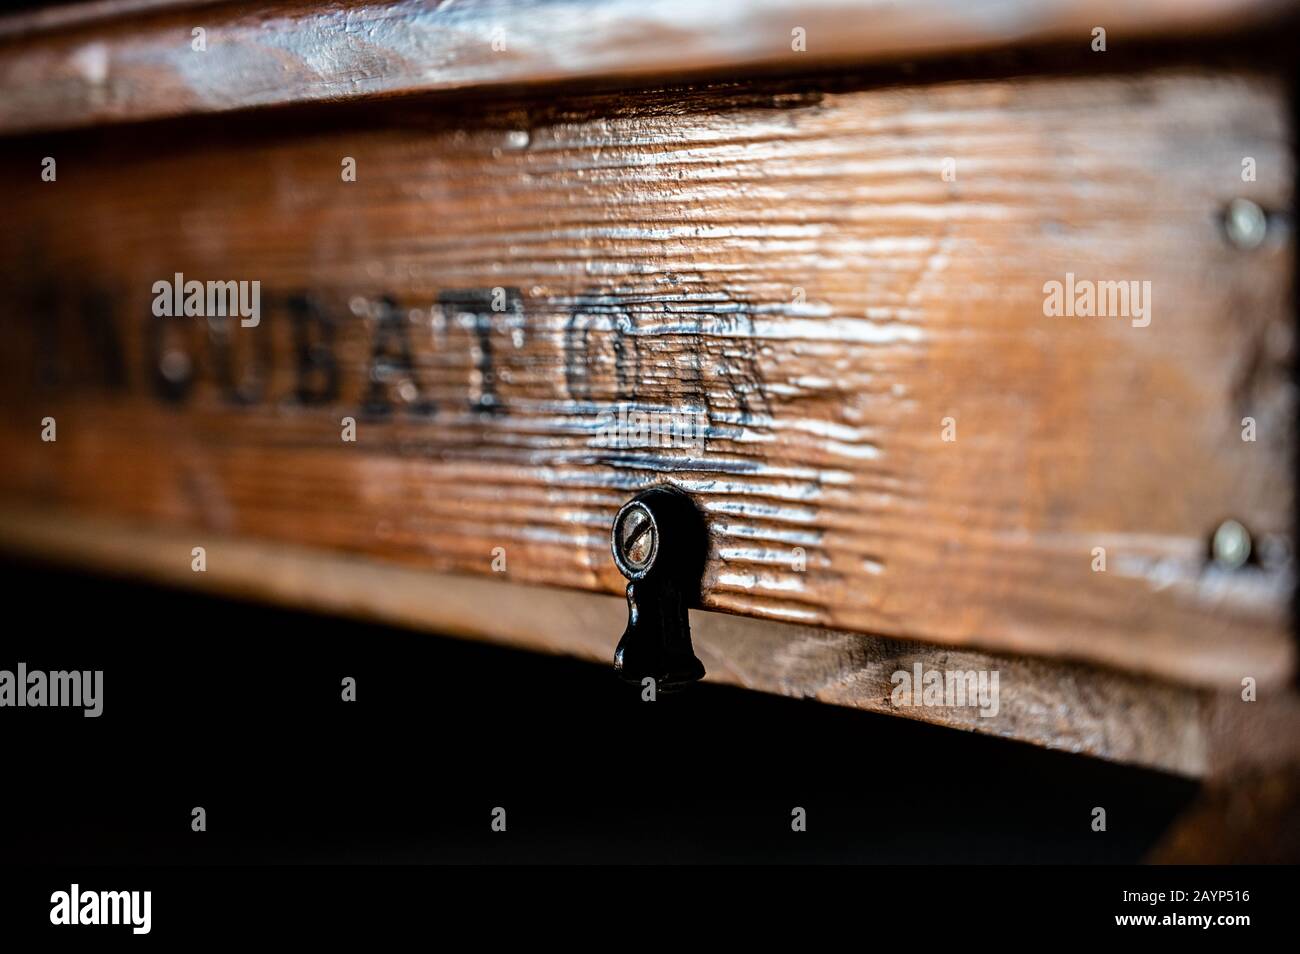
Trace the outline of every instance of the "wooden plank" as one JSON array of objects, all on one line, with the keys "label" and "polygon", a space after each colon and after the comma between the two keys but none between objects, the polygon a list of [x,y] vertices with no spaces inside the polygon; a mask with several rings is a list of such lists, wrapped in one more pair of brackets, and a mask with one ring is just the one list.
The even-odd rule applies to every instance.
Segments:
[{"label": "wooden plank", "polygon": [[[332,118],[164,127],[14,143],[0,177],[10,226],[0,239],[5,330],[0,495],[12,505],[107,513],[209,533],[363,553],[429,570],[489,574],[501,547],[509,580],[619,593],[625,584],[609,559],[607,529],[617,507],[640,488],[667,480],[694,495],[712,533],[704,606],[734,613],[942,644],[1082,659],[1201,685],[1276,684],[1291,672],[1294,390],[1287,370],[1292,339],[1291,232],[1282,226],[1249,251],[1224,240],[1223,209],[1245,195],[1283,224],[1292,207],[1289,105],[1280,80],[1172,69],[1133,77],[1028,79],[880,89],[770,85],[460,106],[407,103]],[[260,280],[265,308],[258,325],[152,316],[153,284],[178,272],[199,280]],[[1071,274],[1085,281],[1150,281],[1151,319],[1046,317],[1044,287]],[[1207,561],[1211,533],[1230,516],[1250,530],[1260,560],[1232,572]],[[604,432],[628,413],[686,413],[703,436]],[[42,156],[58,156],[57,182],[38,180]],[[343,416],[357,417],[357,442],[341,441]],[[357,159],[358,181],[341,181],[342,157]],[[40,440],[44,417],[57,418],[58,442]],[[1258,181],[1242,182],[1242,156],[1257,161]],[[1242,441],[1242,418],[1255,420],[1257,441]]]},{"label": "wooden plank", "polygon": [[[1205,773],[1210,752],[1203,693],[1091,667],[972,652],[694,610],[691,623],[696,649],[708,669],[707,681],[851,707],[1192,776]],[[0,511],[0,547],[161,582],[499,643],[530,650],[571,655],[609,665],[627,616],[624,600],[613,597],[427,572],[324,552],[159,529],[143,529],[114,521]],[[997,707],[894,705],[895,672],[912,673],[919,664],[924,670],[997,672]],[[207,549],[207,571],[192,572],[191,548],[201,538]]]},{"label": "wooden plank", "polygon": [[[989,4],[958,0],[819,0],[794,5],[776,0],[663,0],[650,4],[621,0],[566,0],[542,4],[509,0],[290,3],[192,4],[126,0],[16,14],[0,20],[0,134],[255,107],[401,93],[606,78],[684,75],[772,66],[807,68],[816,64],[893,59],[1059,41],[1090,49],[1093,29],[1101,25],[1121,48],[1144,38],[1247,28],[1295,8],[1290,0],[1018,0]],[[202,51],[193,48],[193,30],[206,30]]]}]

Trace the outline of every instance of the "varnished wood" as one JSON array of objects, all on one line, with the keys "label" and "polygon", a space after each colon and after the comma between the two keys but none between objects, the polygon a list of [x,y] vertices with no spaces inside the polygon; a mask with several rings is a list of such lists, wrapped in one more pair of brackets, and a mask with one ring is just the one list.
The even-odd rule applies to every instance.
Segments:
[{"label": "varnished wood", "polygon": [[[0,494],[10,507],[107,514],[208,536],[305,545],[433,570],[488,575],[500,547],[512,581],[621,593],[606,539],[613,512],[638,489],[666,480],[691,493],[705,511],[712,539],[704,606],[734,613],[940,644],[1086,660],[1193,684],[1236,687],[1244,675],[1274,685],[1294,668],[1287,607],[1294,581],[1285,553],[1293,526],[1292,243],[1285,228],[1250,252],[1227,243],[1220,219],[1230,200],[1246,195],[1283,222],[1292,206],[1288,103],[1279,80],[1187,69],[1111,78],[1042,78],[875,89],[767,84],[455,107],[410,101],[348,118],[182,125],[13,142],[0,178],[9,227],[0,240],[5,329]],[[268,304],[255,330],[151,316],[151,284],[176,272],[201,279],[260,279]],[[1072,272],[1092,280],[1151,280],[1153,322],[1045,317],[1043,285]],[[339,393],[323,405],[301,402],[288,300],[306,294],[335,322]],[[700,448],[606,447],[594,439],[600,423],[626,409],[700,413],[708,436]],[[403,319],[418,370],[411,387],[386,390],[387,418],[364,415],[384,296]],[[1208,563],[1209,535],[1227,517],[1243,522],[1268,560],[1231,573]],[[178,403],[159,395],[155,368],[163,351],[183,353],[198,371],[192,391]],[[242,406],[222,384],[222,341],[242,373],[267,360],[265,380],[247,379]],[[498,287],[511,299],[504,314],[467,314],[463,296]],[[40,160],[57,153],[59,180],[39,181]],[[358,417],[358,442],[339,440],[344,415]],[[58,442],[40,441],[43,417],[58,419]],[[357,159],[358,181],[341,181],[342,157]],[[1258,181],[1241,181],[1243,156],[1257,160]],[[1245,416],[1257,420],[1258,441],[1240,439]],[[1107,549],[1107,572],[1093,572],[1096,546]],[[942,178],[945,157],[956,159],[956,181]]]},{"label": "varnished wood", "polygon": [[[1097,26],[1108,30],[1109,43],[1128,49],[1156,37],[1238,30],[1268,22],[1295,7],[1291,0],[1002,0],[994,4],[963,0],[822,0],[793,4],[779,0],[657,0],[571,0],[541,4],[516,0],[405,0],[360,4],[348,2],[198,3],[167,0],[126,0],[120,3],[91,3],[0,17],[0,134],[378,95],[604,78],[667,77],[774,66],[805,68],[818,64],[873,61],[1053,42],[1089,49]],[[206,49],[192,49],[192,30],[206,30]],[[802,49],[796,49],[796,29],[804,31]]]}]

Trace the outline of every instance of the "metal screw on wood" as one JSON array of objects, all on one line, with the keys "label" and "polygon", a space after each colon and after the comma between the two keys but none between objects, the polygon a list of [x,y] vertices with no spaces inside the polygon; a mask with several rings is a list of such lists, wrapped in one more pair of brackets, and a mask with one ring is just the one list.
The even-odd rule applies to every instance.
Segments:
[{"label": "metal screw on wood", "polygon": [[643,504],[633,508],[625,510],[620,521],[617,538],[621,556],[629,567],[640,569],[648,565],[657,549],[658,535],[657,528]]},{"label": "metal screw on wood", "polygon": [[1236,247],[1247,250],[1256,248],[1262,244],[1266,236],[1268,226],[1266,214],[1258,204],[1247,199],[1238,198],[1231,201],[1225,213],[1224,223],[1227,237]]},{"label": "metal screw on wood", "polygon": [[1212,551],[1214,559],[1218,564],[1226,569],[1235,570],[1245,565],[1251,555],[1252,545],[1250,534],[1241,523],[1235,520],[1226,520],[1217,529],[1212,540]]}]

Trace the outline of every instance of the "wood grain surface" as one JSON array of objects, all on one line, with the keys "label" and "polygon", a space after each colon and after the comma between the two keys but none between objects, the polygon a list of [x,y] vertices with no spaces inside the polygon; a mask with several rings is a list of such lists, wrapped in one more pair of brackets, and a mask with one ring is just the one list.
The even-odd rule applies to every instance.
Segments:
[{"label": "wood grain surface", "polygon": [[[1293,670],[1288,605],[1293,590],[1292,159],[1283,84],[1265,76],[1172,69],[1130,76],[1043,78],[889,87],[728,84],[639,94],[447,104],[408,100],[359,112],[186,123],[13,141],[2,160],[4,349],[1,496],[11,508],[98,513],[244,540],[294,543],[432,570],[491,575],[501,555],[507,580],[616,593],[625,585],[608,555],[608,525],[619,505],[642,487],[670,481],[700,503],[712,534],[704,607],[745,615],[941,644],[1080,659],[1200,685],[1276,684]],[[152,316],[153,284],[179,272],[192,279],[261,281],[261,323]],[[1046,317],[1044,285],[1067,279],[1151,282],[1151,319]],[[605,439],[601,428],[629,413],[686,414],[703,428],[697,444]],[[1270,214],[1269,238],[1253,249],[1226,240],[1224,208],[1246,196]],[[1228,517],[1249,529],[1257,558],[1233,571],[1208,560],[1210,535]],[[58,180],[40,181],[42,157],[57,157]],[[40,440],[45,416],[57,419],[57,442]],[[357,182],[341,180],[343,157],[356,159]],[[1242,182],[1242,157],[1256,160],[1257,181]],[[346,416],[357,419],[357,441],[340,439]],[[1242,418],[1256,421],[1257,441],[1242,441]]]},{"label": "wood grain surface", "polygon": [[[817,0],[796,4],[774,0],[659,0],[653,4],[624,0],[507,0],[225,3],[124,0],[70,5],[0,17],[0,133],[402,93],[606,78],[697,75],[717,71],[881,60],[1059,42],[1089,51],[1095,27],[1106,29],[1109,49],[1131,49],[1149,39],[1257,27],[1295,8],[1292,0],[980,0]],[[194,48],[194,30],[205,30],[202,51]]]}]

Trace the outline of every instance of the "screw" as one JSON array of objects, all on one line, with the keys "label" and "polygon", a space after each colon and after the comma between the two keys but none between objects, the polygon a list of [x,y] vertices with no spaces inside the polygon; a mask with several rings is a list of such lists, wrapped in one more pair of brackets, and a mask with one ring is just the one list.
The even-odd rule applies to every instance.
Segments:
[{"label": "screw", "polygon": [[1257,248],[1264,240],[1267,230],[1267,216],[1258,204],[1247,199],[1236,198],[1230,202],[1225,213],[1224,225],[1228,239],[1239,248],[1247,250]]},{"label": "screw", "polygon": [[1252,547],[1250,535],[1243,525],[1237,521],[1229,519],[1223,522],[1216,530],[1213,538],[1212,549],[1214,560],[1227,570],[1234,570],[1243,566],[1250,557]]},{"label": "screw", "polygon": [[620,525],[619,534],[620,551],[625,561],[632,567],[638,569],[645,566],[652,555],[657,537],[656,529],[653,521],[645,510],[640,508],[633,508],[626,513]]},{"label": "screw", "polygon": [[164,352],[158,361],[158,370],[164,379],[173,384],[183,382],[191,374],[191,362],[186,352],[173,348]]}]

